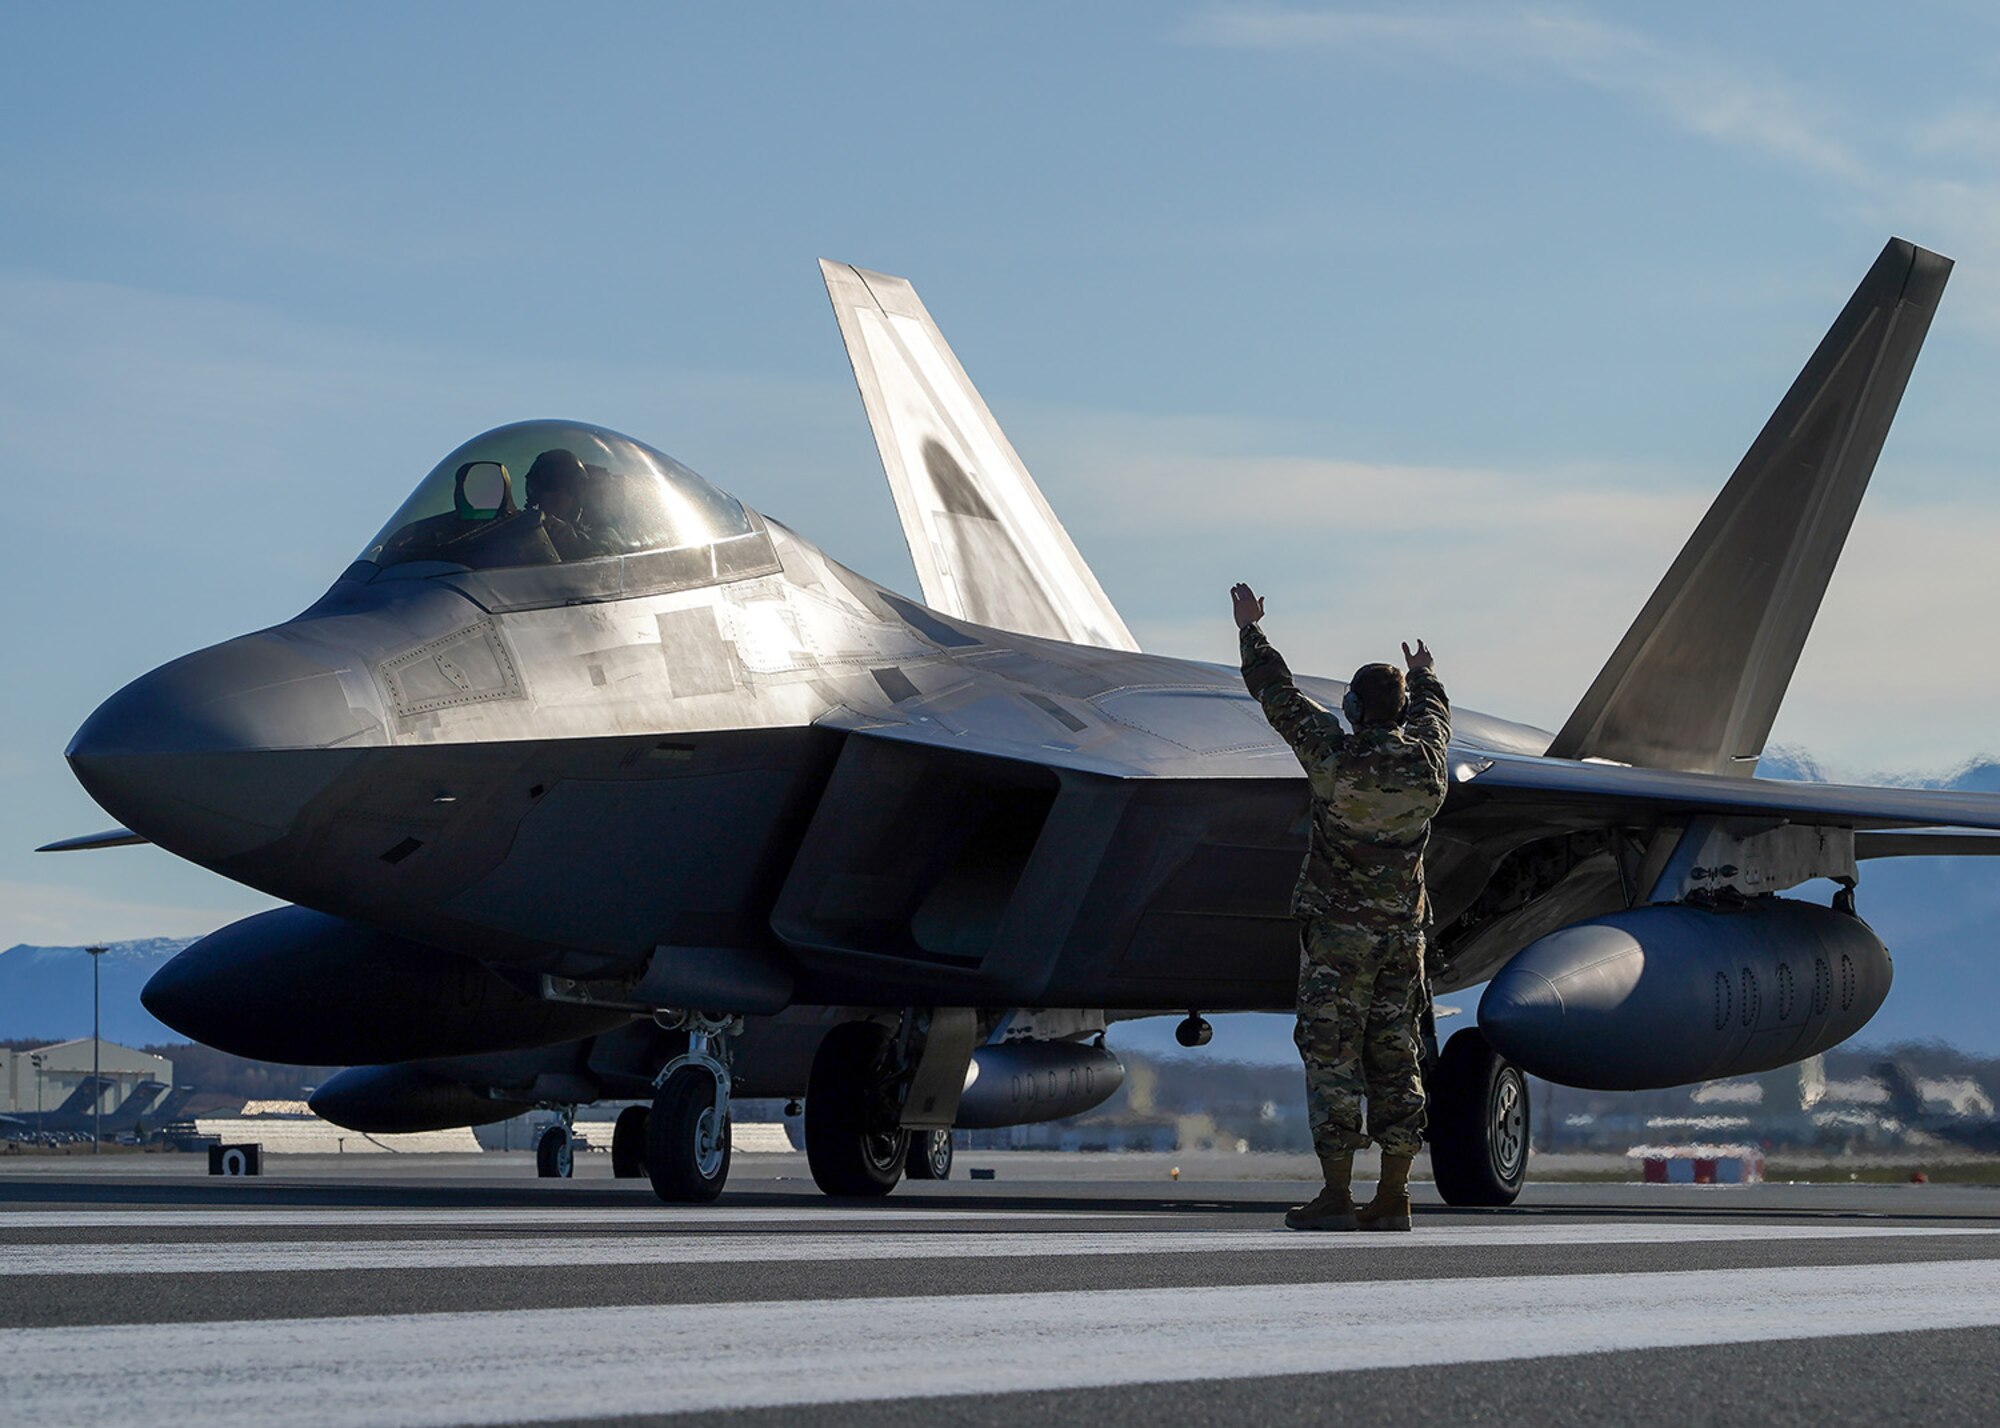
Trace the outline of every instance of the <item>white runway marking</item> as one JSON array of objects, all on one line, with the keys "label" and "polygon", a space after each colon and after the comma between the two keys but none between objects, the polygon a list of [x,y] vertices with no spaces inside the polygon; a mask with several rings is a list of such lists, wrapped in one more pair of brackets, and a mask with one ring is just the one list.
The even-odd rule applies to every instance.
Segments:
[{"label": "white runway marking", "polygon": [[[1927,1264],[1396,1281],[1151,1290],[629,1307],[0,1331],[0,1396],[13,1420],[85,1427],[156,1423],[162,1413],[207,1427],[491,1424],[548,1416],[552,1407],[590,1417],[1037,1389],[1063,1389],[1532,1358],[1593,1352],[2000,1325],[2000,1262],[1949,1261]],[[568,1381],[581,1391],[550,1397],[550,1384]]]},{"label": "white runway marking", "polygon": [[806,1204],[791,1206],[676,1206],[648,1203],[632,1206],[413,1208],[326,1208],[102,1209],[83,1207],[61,1212],[0,1210],[0,1234],[9,1229],[324,1227],[445,1226],[454,1227],[619,1224],[697,1225],[743,1223],[926,1221],[1037,1221],[1126,1218],[1136,1213],[1157,1215],[1159,1211],[983,1210],[970,1202],[966,1209],[881,1208]]},{"label": "white runway marking", "polygon": [[1295,1251],[1358,1253],[1395,1249],[1713,1243],[1758,1243],[2000,1234],[1996,1228],[1946,1226],[1585,1224],[1446,1227],[1425,1233],[1340,1235],[1294,1233],[1283,1229],[1036,1232],[897,1233],[892,1231],[784,1234],[746,1233],[677,1237],[562,1235],[523,1240],[473,1239],[46,1244],[10,1245],[0,1252],[0,1276],[267,1272],[702,1265],[778,1262],[877,1261]]}]

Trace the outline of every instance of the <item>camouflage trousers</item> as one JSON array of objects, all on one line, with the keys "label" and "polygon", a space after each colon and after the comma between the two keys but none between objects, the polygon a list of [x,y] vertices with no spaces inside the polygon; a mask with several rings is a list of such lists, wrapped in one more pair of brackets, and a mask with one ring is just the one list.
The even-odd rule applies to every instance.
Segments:
[{"label": "camouflage trousers", "polygon": [[[1417,1021],[1424,997],[1424,936],[1420,925],[1374,930],[1329,916],[1304,921],[1295,1038],[1305,1065],[1309,1119],[1316,1152],[1327,1157],[1378,1142],[1386,1153],[1414,1156],[1420,1150],[1427,1103],[1421,1077]],[[1367,1099],[1366,1133],[1363,1129],[1362,1099]]]}]

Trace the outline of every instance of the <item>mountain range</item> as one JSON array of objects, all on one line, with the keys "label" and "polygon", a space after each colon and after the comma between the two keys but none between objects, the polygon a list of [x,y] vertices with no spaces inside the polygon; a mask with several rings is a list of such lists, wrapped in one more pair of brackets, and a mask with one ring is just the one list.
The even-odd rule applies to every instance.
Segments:
[{"label": "mountain range", "polygon": [[[92,960],[83,947],[56,947],[21,944],[0,952],[0,1038],[46,1038],[52,1041],[90,1036],[92,1011]],[[134,1047],[186,1040],[150,1015],[140,1003],[139,993],[154,971],[195,939],[149,938],[108,944],[99,969],[103,1039]]]},{"label": "mountain range", "polygon": [[[1859,1038],[1870,1045],[1938,1041],[1978,1056],[2000,1055],[2000,913],[2000,858],[1874,860],[1863,865],[1857,897],[1860,912],[1883,938],[1895,960],[1895,981],[1887,1003]],[[91,960],[82,948],[18,945],[0,953],[0,1038],[46,1037],[52,1040],[89,1035],[91,1010]],[[137,1046],[182,1040],[143,1009],[137,995],[153,971],[192,940],[156,938],[110,944],[101,969],[103,1028],[106,1039]],[[1217,1016],[1215,1040],[1200,1055],[1264,1064],[1290,1064],[1295,1060],[1290,1017],[1268,1014]],[[1940,776],[1834,776],[1841,780],[2000,793],[2000,760],[1981,759]],[[1184,1054],[1173,1040],[1174,1017],[1165,1017],[1115,1027],[1109,1039],[1114,1047],[1158,1054]],[[1802,751],[1775,748],[1758,764],[1758,776],[1832,782],[1828,770]],[[1476,1009],[1479,988],[1443,998],[1463,1011],[1440,1030],[1468,1024]],[[1792,895],[1823,898],[1831,890],[1808,885]]]}]

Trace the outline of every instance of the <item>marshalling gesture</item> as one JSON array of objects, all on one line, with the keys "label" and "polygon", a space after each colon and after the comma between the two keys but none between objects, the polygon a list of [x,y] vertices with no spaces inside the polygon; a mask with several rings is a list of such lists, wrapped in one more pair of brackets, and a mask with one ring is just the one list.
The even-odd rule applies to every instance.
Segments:
[{"label": "marshalling gesture", "polygon": [[[1327,1185],[1318,1198],[1287,1213],[1286,1225],[1301,1230],[1410,1229],[1408,1175],[1426,1123],[1416,1024],[1425,1000],[1424,950],[1428,908],[1423,861],[1431,820],[1445,801],[1450,708],[1426,643],[1402,644],[1407,673],[1385,663],[1357,669],[1342,700],[1343,721],[1298,689],[1288,666],[1259,628],[1266,603],[1244,582],[1230,589],[1246,685],[1302,763],[1312,795],[1310,846],[1291,904],[1301,923],[1302,952],[1295,1037],[1305,1064],[1311,1129]],[[1382,1145],[1382,1175],[1373,1201],[1357,1208],[1351,1194],[1353,1153],[1373,1141]]]}]

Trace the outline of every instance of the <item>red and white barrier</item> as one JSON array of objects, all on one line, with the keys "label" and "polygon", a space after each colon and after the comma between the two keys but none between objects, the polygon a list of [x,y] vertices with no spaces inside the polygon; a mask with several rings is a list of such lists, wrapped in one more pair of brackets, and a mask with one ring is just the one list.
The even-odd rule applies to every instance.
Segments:
[{"label": "red and white barrier", "polygon": [[1764,1178],[1764,1161],[1761,1151],[1750,1145],[1683,1145],[1679,1146],[1635,1146],[1626,1153],[1641,1162],[1644,1183],[1678,1184],[1760,1184]]}]

